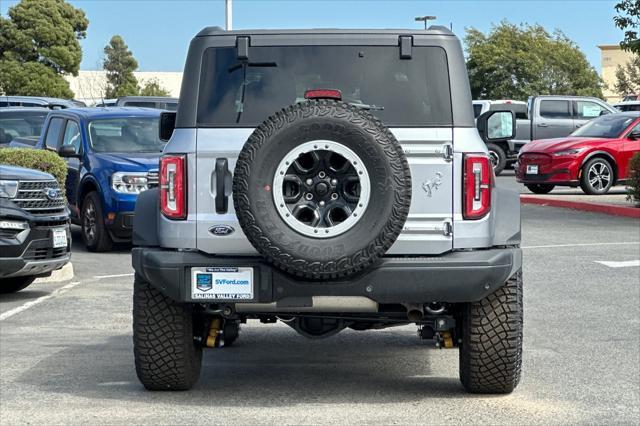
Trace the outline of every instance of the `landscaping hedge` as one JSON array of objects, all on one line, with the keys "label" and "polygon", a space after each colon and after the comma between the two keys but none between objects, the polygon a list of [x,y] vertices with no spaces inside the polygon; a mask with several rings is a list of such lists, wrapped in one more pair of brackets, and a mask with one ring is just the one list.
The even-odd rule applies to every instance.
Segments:
[{"label": "landscaping hedge", "polygon": [[640,152],[633,155],[629,163],[629,169],[627,187],[627,200],[633,202],[640,207]]},{"label": "landscaping hedge", "polygon": [[0,148],[0,164],[5,164],[22,167],[40,170],[52,174],[59,183],[61,188],[64,193],[67,170],[66,162],[55,153],[51,151],[27,148]]}]

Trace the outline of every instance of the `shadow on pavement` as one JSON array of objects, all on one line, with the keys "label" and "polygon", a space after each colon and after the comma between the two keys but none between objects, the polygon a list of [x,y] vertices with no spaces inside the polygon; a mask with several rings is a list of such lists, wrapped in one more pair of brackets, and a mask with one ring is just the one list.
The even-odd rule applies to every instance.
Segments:
[{"label": "shadow on pavement", "polygon": [[147,392],[139,382],[135,374],[131,336],[125,335],[111,337],[103,344],[74,344],[49,356],[18,378],[19,382],[37,386],[41,391],[80,395],[91,398],[202,406],[233,407],[244,406],[275,407],[311,403],[327,404],[344,403],[385,403],[404,402],[432,397],[454,397],[469,398],[456,377],[432,377],[430,369],[430,357],[440,355],[430,342],[422,341],[407,333],[379,332],[346,332],[325,340],[308,340],[282,327],[259,327],[244,332],[233,347],[205,351],[200,380],[190,392]]},{"label": "shadow on pavement", "polygon": [[45,296],[51,293],[50,291],[32,290],[28,288],[15,293],[4,294],[0,294],[0,301],[4,302],[19,301],[27,301],[38,298],[42,296]]}]

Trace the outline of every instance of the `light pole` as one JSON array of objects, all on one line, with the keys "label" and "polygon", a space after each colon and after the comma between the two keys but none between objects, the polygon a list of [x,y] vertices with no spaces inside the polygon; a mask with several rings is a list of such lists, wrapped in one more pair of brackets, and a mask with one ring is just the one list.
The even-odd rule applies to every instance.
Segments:
[{"label": "light pole", "polygon": [[225,0],[225,29],[228,31],[232,30],[232,0]]},{"label": "light pole", "polygon": [[415,17],[415,21],[420,22],[418,21],[423,21],[424,23],[424,29],[426,30],[428,25],[428,21],[437,19],[437,17],[436,16],[432,16],[428,15],[430,16],[423,16]]}]

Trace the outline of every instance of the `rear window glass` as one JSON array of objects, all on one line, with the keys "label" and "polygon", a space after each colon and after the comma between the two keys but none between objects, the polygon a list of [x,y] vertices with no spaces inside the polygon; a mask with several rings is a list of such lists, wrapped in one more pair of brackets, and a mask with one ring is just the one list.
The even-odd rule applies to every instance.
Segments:
[{"label": "rear window glass", "polygon": [[288,46],[284,47],[251,47],[248,61],[237,60],[236,48],[210,48],[206,50],[203,59],[198,110],[198,125],[203,127],[256,126],[278,110],[294,103],[303,102],[305,91],[312,89],[339,89],[342,93],[343,101],[358,105],[369,110],[388,126],[446,126],[452,124],[452,116],[447,61],[445,51],[437,47],[413,47],[411,60],[400,59],[398,47],[368,46]]},{"label": "rear window glass", "polygon": [[123,104],[124,106],[133,107],[156,108],[156,104],[155,102],[135,101],[128,101]]},{"label": "rear window glass", "polygon": [[90,122],[88,127],[90,139],[90,145],[95,152],[161,152],[166,142],[159,140],[159,121],[157,117],[128,117],[130,118],[106,119],[96,119]]},{"label": "rear window glass", "polygon": [[44,110],[41,114],[37,112],[24,114],[16,112],[14,113],[0,113],[0,144],[8,143],[13,139],[17,137],[22,137],[39,136],[48,111]]},{"label": "rear window glass", "polygon": [[540,116],[547,118],[555,119],[572,118],[572,113],[570,107],[570,102],[562,100],[542,100],[540,106]]}]

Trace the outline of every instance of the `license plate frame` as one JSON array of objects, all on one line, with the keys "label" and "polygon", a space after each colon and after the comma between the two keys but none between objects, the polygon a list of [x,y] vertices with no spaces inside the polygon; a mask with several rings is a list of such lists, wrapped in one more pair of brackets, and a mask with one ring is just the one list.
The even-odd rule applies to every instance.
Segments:
[{"label": "license plate frame", "polygon": [[64,228],[57,228],[52,230],[51,239],[53,248],[58,248],[67,247],[68,243],[67,234],[67,230]]},{"label": "license plate frame", "polygon": [[255,292],[254,267],[217,267],[191,267],[190,295],[193,300],[222,301],[237,301],[246,302],[255,300]]},{"label": "license plate frame", "polygon": [[528,174],[537,175],[539,172],[539,166],[537,165],[526,165],[526,174]]}]

